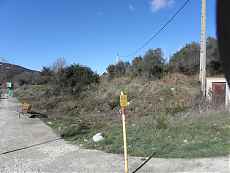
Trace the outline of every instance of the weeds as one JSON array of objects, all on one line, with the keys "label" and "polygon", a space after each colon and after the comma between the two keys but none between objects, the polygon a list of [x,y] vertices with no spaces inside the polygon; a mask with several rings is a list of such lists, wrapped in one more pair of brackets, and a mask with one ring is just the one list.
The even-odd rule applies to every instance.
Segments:
[{"label": "weeds", "polygon": [[[199,86],[196,82],[191,83],[194,78],[190,79],[186,76],[178,74],[172,74],[162,80],[150,81],[144,81],[138,78],[132,79],[125,77],[111,80],[103,79],[98,86],[83,92],[78,96],[72,95],[47,96],[43,94],[50,89],[46,86],[35,86],[31,88],[26,88],[20,92],[19,97],[28,99],[32,102],[34,107],[46,112],[50,116],[46,121],[52,123],[46,123],[66,139],[85,147],[103,150],[107,152],[118,153],[122,153],[122,132],[121,123],[119,115],[119,96],[121,89],[125,89],[129,96],[129,101],[127,122],[128,140],[128,150],[130,155],[139,156],[147,156],[154,151],[157,157],[183,157],[183,158],[216,156],[229,154],[230,148],[230,130],[229,126],[230,122],[230,118],[229,113],[223,112],[218,112],[214,113],[207,110],[207,106],[203,103],[199,97]],[[105,139],[97,144],[92,141],[92,137],[98,132],[103,133]],[[205,113],[200,114],[201,110]],[[199,112],[197,113],[188,113],[190,112]]]},{"label": "weeds", "polygon": [[[164,114],[160,117],[155,117],[151,116],[143,117],[139,120],[130,120],[128,123],[128,146],[129,154],[135,156],[143,156],[145,157],[154,152],[156,153],[154,157],[175,158],[183,158],[206,157],[228,155],[230,150],[230,128],[226,125],[230,123],[230,117],[228,113],[223,112],[221,113],[212,113],[208,115],[196,117],[178,118],[169,118]],[[84,144],[87,147],[94,148],[103,150],[107,152],[116,153],[122,153],[122,129],[120,124],[113,124],[110,128],[105,130],[105,140],[97,144],[92,142]],[[157,122],[155,126],[153,122]]]}]

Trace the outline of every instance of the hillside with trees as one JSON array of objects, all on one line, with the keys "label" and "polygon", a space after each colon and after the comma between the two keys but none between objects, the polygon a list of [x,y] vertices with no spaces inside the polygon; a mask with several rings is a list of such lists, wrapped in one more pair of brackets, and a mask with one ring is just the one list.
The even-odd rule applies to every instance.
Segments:
[{"label": "hillside with trees", "polygon": [[[196,74],[199,72],[200,56],[200,47],[198,43],[193,42],[193,43],[188,44],[177,52],[170,58],[169,65],[169,71],[175,72],[179,72],[185,74],[191,75],[192,74]],[[223,73],[223,71],[219,55],[217,41],[216,39],[209,37],[207,40],[207,71],[209,76],[211,75],[215,75]]]}]

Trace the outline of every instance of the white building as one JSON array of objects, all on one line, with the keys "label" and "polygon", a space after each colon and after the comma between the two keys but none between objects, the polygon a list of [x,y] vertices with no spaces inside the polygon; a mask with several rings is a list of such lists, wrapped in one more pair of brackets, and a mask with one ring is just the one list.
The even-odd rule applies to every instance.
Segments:
[{"label": "white building", "polygon": [[219,104],[226,104],[224,105],[229,106],[230,104],[230,90],[227,82],[225,78],[223,77],[208,77],[206,80],[206,93],[207,99],[211,102],[213,102]]}]

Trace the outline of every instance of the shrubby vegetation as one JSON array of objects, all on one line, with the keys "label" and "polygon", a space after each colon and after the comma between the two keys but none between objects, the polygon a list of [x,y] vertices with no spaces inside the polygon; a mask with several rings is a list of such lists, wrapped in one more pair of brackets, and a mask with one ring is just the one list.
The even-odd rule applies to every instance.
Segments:
[{"label": "shrubby vegetation", "polygon": [[163,57],[163,53],[161,49],[159,48],[157,49],[151,49],[147,51],[143,57],[143,59],[141,56],[137,57],[134,58],[131,64],[128,62],[119,61],[117,64],[109,65],[107,69],[107,73],[108,73],[110,79],[113,78],[125,76],[138,77],[143,77],[150,80],[154,79],[158,79],[161,78],[165,68],[165,61]]},{"label": "shrubby vegetation", "polygon": [[108,66],[107,69],[108,74],[110,79],[117,77],[121,77],[126,75],[129,71],[130,66],[129,62],[127,62],[119,61],[117,64],[113,65],[113,64]]},{"label": "shrubby vegetation", "polygon": [[[193,42],[186,45],[176,52],[167,60],[164,56],[163,51],[159,48],[149,50],[142,56],[134,57],[130,62],[121,60],[115,64],[111,64],[107,67],[106,72],[103,76],[110,80],[121,77],[140,78],[151,81],[153,80],[160,79],[168,73],[181,73],[187,75],[194,75],[199,73],[200,53],[200,47],[198,43]],[[5,71],[0,74],[0,81],[11,80],[20,86],[25,85],[30,85],[49,84],[56,88],[56,91],[74,94],[79,93],[81,89],[89,85],[100,82],[99,75],[94,72],[89,68],[78,64],[67,65],[65,59],[62,57],[56,60],[51,66],[43,68],[41,72],[33,71],[2,62],[0,69],[1,70]],[[219,55],[217,44],[217,39],[209,37],[207,40],[207,75],[215,75],[222,74],[223,70]]]},{"label": "shrubby vegetation", "polygon": [[18,86],[33,84],[31,85],[41,84],[41,77],[39,73],[40,72],[23,72],[19,74],[15,76],[14,76],[12,80],[17,84],[20,85]]},{"label": "shrubby vegetation", "polygon": [[[24,92],[20,91],[20,96],[26,99],[28,88],[26,86],[31,84],[35,86],[29,93],[30,101],[36,102],[30,98],[39,95],[44,95],[43,102],[40,96],[37,105],[44,105],[43,108],[48,112],[52,112],[54,107],[58,107],[61,112],[69,112],[69,110],[74,110],[79,113],[84,114],[98,114],[117,115],[119,108],[119,95],[121,90],[127,91],[129,96],[130,105],[128,110],[133,114],[139,116],[147,115],[158,112],[163,112],[174,116],[179,113],[198,106],[202,100],[200,97],[200,87],[196,75],[199,71],[199,57],[200,55],[198,43],[193,42],[186,45],[178,51],[167,61],[164,56],[163,52],[160,48],[148,50],[143,56],[137,56],[130,62],[120,61],[107,67],[107,72],[100,76],[88,67],[78,64],[67,65],[64,58],[58,58],[51,66],[43,68],[40,74],[26,73],[18,74],[17,79],[20,86],[24,85]],[[222,68],[217,47],[217,41],[213,38],[207,38],[207,59],[208,75],[222,74]],[[158,120],[161,121],[160,117]]]},{"label": "shrubby vegetation", "polygon": [[[17,94],[21,100],[25,100],[33,104],[33,108],[37,111],[47,114],[50,117],[44,121],[56,130],[60,135],[66,139],[80,143],[87,147],[99,149],[109,152],[118,153],[122,153],[122,139],[121,126],[119,112],[119,99],[120,91],[123,90],[128,93],[129,105],[127,111],[128,116],[127,119],[129,138],[129,153],[136,156],[147,156],[155,150],[157,157],[203,157],[229,154],[229,145],[225,143],[229,142],[229,114],[221,111],[220,116],[206,114],[206,108],[200,94],[200,85],[196,74],[199,72],[199,44],[194,42],[183,47],[171,57],[169,61],[165,59],[163,52],[160,48],[149,50],[142,56],[135,57],[131,62],[120,61],[107,67],[107,72],[100,76],[88,67],[77,64],[66,65],[64,58],[59,58],[54,64],[49,67],[44,67],[36,81],[34,77],[25,76],[20,79],[22,87],[17,90]],[[209,38],[207,41],[208,45],[207,50],[207,63],[209,75],[221,74],[222,70],[215,39]],[[101,131],[106,139],[100,143],[93,143],[92,136]],[[204,112],[202,116],[199,116],[199,112]],[[31,86],[28,84],[37,84]]]},{"label": "shrubby vegetation", "polygon": [[177,52],[170,58],[169,65],[169,71],[174,72],[179,72],[190,75],[198,73],[199,69],[200,59],[200,45],[194,42],[192,43],[187,45]]},{"label": "shrubby vegetation", "polygon": [[[170,58],[169,65],[169,71],[176,72],[180,72],[188,75],[192,75],[197,73],[199,72],[200,56],[200,45],[197,43],[193,42],[193,43],[188,44],[177,52]],[[217,40],[213,38],[209,37],[207,40],[207,69],[208,75],[214,75],[223,73],[223,71],[219,55],[217,44]]]},{"label": "shrubby vegetation", "polygon": [[79,65],[74,64],[70,66],[64,69],[65,70],[61,73],[65,73],[61,76],[63,76],[60,80],[60,84],[64,86],[62,87],[66,87],[69,88],[71,93],[79,93],[84,86],[87,86],[93,83],[95,84],[99,82],[99,75],[93,72],[90,68]]},{"label": "shrubby vegetation", "polygon": [[87,87],[92,84],[97,84],[99,81],[99,75],[94,72],[88,67],[77,64],[73,64],[69,66],[65,66],[61,65],[60,64],[55,62],[56,66],[53,66],[53,68],[45,67],[44,66],[41,72],[41,83],[43,84],[47,84],[53,86],[54,89],[55,87],[56,92],[68,94],[78,94],[86,87]]},{"label": "shrubby vegetation", "polygon": [[[141,56],[135,57],[130,64],[127,62],[120,61],[116,64],[108,65],[107,72],[110,78],[114,78],[124,76],[139,77],[143,77],[150,80],[159,79],[167,73],[175,72],[182,73],[186,75],[193,75],[199,73],[200,55],[200,46],[197,42],[193,42],[186,45],[170,57],[169,62],[167,62],[163,55],[163,51],[159,48],[155,49],[151,49],[146,52],[143,57]],[[217,40],[209,37],[207,40],[207,71],[208,75],[213,75],[222,74],[223,72],[218,50],[217,44]]]}]

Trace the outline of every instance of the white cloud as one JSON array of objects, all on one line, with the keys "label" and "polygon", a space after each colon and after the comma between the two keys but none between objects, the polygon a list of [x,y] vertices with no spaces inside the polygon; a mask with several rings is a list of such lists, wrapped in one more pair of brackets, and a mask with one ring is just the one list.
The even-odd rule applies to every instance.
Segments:
[{"label": "white cloud", "polygon": [[135,11],[135,7],[131,4],[129,4],[129,10],[131,11]]},{"label": "white cloud", "polygon": [[154,12],[158,11],[164,8],[170,7],[176,2],[173,0],[151,0],[150,4],[151,6],[151,10]]}]

